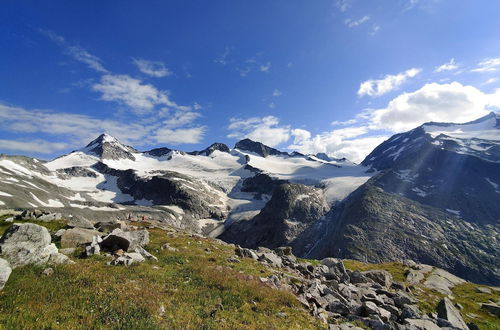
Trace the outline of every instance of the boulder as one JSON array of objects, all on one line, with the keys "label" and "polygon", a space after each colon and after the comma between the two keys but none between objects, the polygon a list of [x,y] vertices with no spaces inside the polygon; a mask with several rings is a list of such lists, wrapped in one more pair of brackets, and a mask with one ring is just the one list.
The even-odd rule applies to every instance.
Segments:
[{"label": "boulder", "polygon": [[99,236],[103,234],[95,230],[80,228],[73,228],[68,230],[67,230],[62,234],[61,239],[61,248],[67,248],[78,247],[78,246],[87,244],[92,242],[94,236]]},{"label": "boulder", "polygon": [[112,231],[109,235],[104,238],[101,244],[101,248],[108,251],[113,252],[115,247],[126,251],[130,250],[134,252],[136,248],[146,246],[149,242],[149,232],[145,229],[129,231],[124,231],[118,228]]},{"label": "boulder", "polygon": [[266,263],[274,267],[281,267],[282,265],[282,260],[279,256],[272,252],[268,252],[264,253],[258,254],[259,257],[258,260]]},{"label": "boulder", "polygon": [[235,254],[239,257],[243,258],[244,257],[251,258],[255,260],[259,259],[258,258],[257,254],[252,250],[251,249],[243,248],[239,246],[238,245],[235,249]]},{"label": "boulder", "polygon": [[109,263],[111,265],[122,265],[129,266],[133,264],[133,263],[144,262],[145,260],[143,256],[138,253],[125,253],[121,256],[119,256]]},{"label": "boulder", "polygon": [[12,271],[12,270],[9,263],[4,259],[0,258],[0,289],[1,291],[4,287],[9,278]]},{"label": "boulder", "polygon": [[363,275],[384,287],[389,288],[392,284],[393,280],[392,275],[388,272],[384,270],[370,270],[372,271],[368,271],[362,272]]},{"label": "boulder", "polygon": [[71,217],[68,223],[69,228],[70,227],[79,228],[90,229],[94,229],[94,227],[92,223],[88,220],[80,216],[75,216]]},{"label": "boulder", "polygon": [[450,300],[446,297],[440,301],[438,305],[437,310],[438,317],[448,321],[452,325],[457,328],[467,330],[468,328],[466,324],[462,318],[460,313]]},{"label": "boulder", "polygon": [[461,284],[465,283],[466,281],[442,269],[437,268],[432,271],[423,284],[427,287],[438,291],[446,295],[451,295],[452,293],[451,289],[455,286]]},{"label": "boulder", "polygon": [[93,227],[102,232],[109,233],[116,229],[123,229],[122,226],[122,224],[118,222],[97,222]]},{"label": "boulder", "polygon": [[340,314],[340,315],[344,316],[348,315],[350,311],[348,307],[346,305],[339,301],[332,301],[334,302],[331,302],[326,306],[326,310],[331,312]]},{"label": "boulder", "polygon": [[57,253],[57,248],[51,242],[51,236],[46,228],[32,223],[25,223],[21,224],[14,224],[8,229],[0,240],[0,252],[2,256],[9,260],[13,268],[30,264],[42,264],[47,262],[51,253]]},{"label": "boulder", "polygon": [[405,322],[405,327],[402,329],[409,330],[440,330],[441,328],[433,322],[431,320],[423,319],[406,319]]}]

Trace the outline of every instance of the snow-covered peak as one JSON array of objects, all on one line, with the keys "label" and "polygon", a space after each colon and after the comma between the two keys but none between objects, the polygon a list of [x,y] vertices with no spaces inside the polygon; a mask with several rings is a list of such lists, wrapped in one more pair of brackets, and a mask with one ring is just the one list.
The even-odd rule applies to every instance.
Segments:
[{"label": "snow-covered peak", "polygon": [[429,123],[422,126],[426,133],[430,134],[434,138],[435,138],[442,134],[451,137],[462,139],[469,139],[473,138],[489,140],[500,140],[500,113],[491,112],[490,114],[476,120],[462,124],[438,123]]},{"label": "snow-covered peak", "polygon": [[137,153],[137,151],[131,147],[123,144],[116,139],[112,136],[104,133],[98,137],[94,140],[90,142],[87,146],[79,151],[88,154],[93,154],[98,156],[104,159],[120,159],[125,158],[132,159],[134,158],[133,153]]}]

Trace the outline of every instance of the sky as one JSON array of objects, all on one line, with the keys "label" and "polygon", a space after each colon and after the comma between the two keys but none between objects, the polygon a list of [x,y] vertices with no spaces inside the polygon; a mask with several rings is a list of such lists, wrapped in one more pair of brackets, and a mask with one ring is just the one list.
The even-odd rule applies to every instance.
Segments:
[{"label": "sky", "polygon": [[491,0],[313,0],[212,0],[132,1],[128,0],[46,1],[4,0],[0,13],[0,153],[26,155],[47,160],[83,147],[104,131],[140,151],[165,146],[187,151],[200,150],[215,142],[222,142],[232,146],[239,140],[247,137],[279,149],[307,153],[324,152],[333,157],[346,157],[358,163],[375,147],[393,134],[409,130],[429,121],[448,122],[466,122],[500,109],[500,2]]}]

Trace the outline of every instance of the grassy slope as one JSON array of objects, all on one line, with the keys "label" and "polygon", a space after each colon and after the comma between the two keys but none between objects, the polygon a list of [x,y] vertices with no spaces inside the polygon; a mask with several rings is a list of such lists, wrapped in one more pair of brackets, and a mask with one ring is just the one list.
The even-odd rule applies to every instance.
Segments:
[{"label": "grassy slope", "polygon": [[[151,329],[162,328],[267,328],[307,329],[324,327],[307,313],[291,294],[271,289],[258,282],[258,277],[271,275],[273,270],[250,259],[243,259],[241,263],[229,263],[226,259],[235,251],[230,246],[222,245],[213,240],[179,232],[149,229],[151,241],[147,249],[159,258],[159,262],[147,262],[129,267],[106,266],[106,258],[97,256],[87,259],[78,259],[76,264],[54,267],[55,273],[48,277],[41,275],[42,267],[23,267],[14,270],[4,290],[0,292],[0,328],[51,328],[56,329],[79,328]],[[482,329],[498,329],[500,322],[493,316],[480,310],[480,303],[499,299],[498,294],[477,293],[475,284],[467,283],[454,288],[454,301],[464,307],[462,313],[466,322],[473,321]],[[362,271],[376,269],[384,269],[390,272],[397,281],[404,282],[405,266],[399,263],[367,264],[352,260],[345,260],[346,269]],[[418,299],[421,310],[425,312],[434,311],[442,294],[419,285],[412,288],[412,292]],[[50,223],[38,222],[53,232],[65,226],[64,221]],[[0,216],[0,235],[10,226]],[[160,248],[166,242],[180,251],[172,252]],[[165,313],[159,312],[162,305]]]},{"label": "grassy slope", "polygon": [[[462,306],[461,314],[466,322],[474,322],[481,329],[488,329],[495,330],[500,328],[500,320],[496,317],[480,309],[480,303],[496,302],[500,299],[500,295],[497,293],[486,294],[477,292],[475,288],[487,286],[478,285],[473,283],[467,283],[459,285],[452,289],[453,295],[453,302]],[[368,264],[353,260],[345,260],[344,263],[347,269],[362,271],[381,269],[386,270],[391,273],[396,281],[404,282],[406,268],[403,264],[395,262],[376,264]],[[421,310],[427,313],[435,311],[439,302],[445,295],[420,285],[410,286],[414,296],[418,299],[418,304]]]},{"label": "grassy slope", "polygon": [[[52,276],[41,275],[42,267],[23,267],[14,270],[4,290],[0,292],[0,327],[11,328],[46,328],[57,329],[80,328],[150,329],[163,328],[241,328],[246,329],[267,328],[313,329],[324,327],[306,311],[290,293],[274,290],[260,283],[256,277],[269,275],[271,271],[253,260],[246,259],[237,264],[230,264],[225,260],[234,253],[231,247],[218,244],[216,241],[193,236],[187,233],[170,234],[160,229],[150,229],[151,242],[147,249],[159,258],[159,262],[147,262],[129,267],[106,265],[107,258],[98,256],[77,260],[76,264],[53,267],[55,271]],[[176,253],[159,249],[166,242],[180,250]],[[7,227],[0,223],[0,230]],[[162,305],[165,312],[159,312]]]}]

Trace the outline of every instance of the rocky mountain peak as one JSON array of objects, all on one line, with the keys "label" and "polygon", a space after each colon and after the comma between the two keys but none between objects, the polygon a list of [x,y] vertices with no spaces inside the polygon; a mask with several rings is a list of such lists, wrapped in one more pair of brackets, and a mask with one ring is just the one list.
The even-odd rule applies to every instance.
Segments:
[{"label": "rocky mountain peak", "polygon": [[207,156],[211,154],[215,151],[227,152],[231,152],[230,151],[229,147],[225,144],[216,142],[217,143],[214,143],[208,147],[200,151],[194,151],[189,154],[194,155],[202,155]]},{"label": "rocky mountain peak", "polygon": [[240,141],[235,144],[235,149],[240,149],[238,150],[253,152],[263,157],[266,157],[270,155],[288,155],[288,153],[282,152],[278,150],[247,138]]},{"label": "rocky mountain peak", "polygon": [[87,145],[87,146],[81,150],[86,153],[92,153],[104,159],[128,159],[135,160],[133,153],[138,152],[133,148],[123,144],[115,138],[109,134],[103,133],[96,138]]}]

